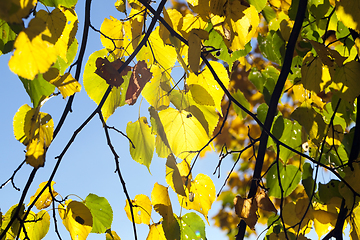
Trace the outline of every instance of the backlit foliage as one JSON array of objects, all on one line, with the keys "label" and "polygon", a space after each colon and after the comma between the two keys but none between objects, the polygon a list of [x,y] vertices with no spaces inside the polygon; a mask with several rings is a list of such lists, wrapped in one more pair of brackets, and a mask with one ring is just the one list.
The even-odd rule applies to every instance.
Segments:
[{"label": "backlit foliage", "polygon": [[[78,18],[75,10],[76,0],[36,1],[9,0],[0,2],[0,50],[2,54],[12,52],[8,66],[13,73],[19,76],[33,104],[21,106],[13,118],[14,137],[25,146],[25,162],[34,167],[23,193],[27,192],[37,172],[46,163],[46,153],[60,130],[70,109],[74,94],[84,88],[88,96],[98,107],[77,130],[57,158],[58,165],[78,133],[98,113],[110,148],[114,156],[118,173],[127,199],[124,209],[128,218],[133,224],[136,240],[136,223],[149,225],[148,239],[206,239],[205,225],[209,223],[209,217],[215,219],[215,226],[227,232],[230,238],[242,239],[255,232],[261,223],[266,230],[260,237],[267,239],[307,239],[312,228],[320,238],[341,238],[344,233],[354,240],[360,238],[360,189],[359,185],[360,163],[359,159],[360,139],[358,104],[360,92],[360,20],[359,15],[360,3],[356,0],[201,0],[173,1],[164,8],[166,1],[126,0],[113,1],[119,16],[106,16],[99,29],[91,25],[90,19],[84,19],[86,31],[90,29],[99,33],[102,49],[91,54],[84,67],[83,79],[79,79],[87,37],[85,33],[80,49],[75,36],[78,30]],[[83,200],[74,200],[61,196],[54,188],[53,179],[57,166],[52,176],[41,184],[25,208],[24,197],[4,214],[0,212],[0,239],[43,239],[48,232],[50,223],[49,206],[53,208],[54,224],[62,222],[72,239],[86,239],[90,233],[106,234],[106,239],[120,239],[121,231],[115,232],[112,227],[113,213],[110,203],[104,198],[91,193]],[[136,104],[139,97],[150,105],[148,113],[127,124],[125,137],[129,140],[129,152],[134,161],[146,166],[150,172],[153,155],[166,159],[165,186],[155,182],[150,197],[140,193],[133,197],[129,196],[118,165],[119,156],[112,144],[106,123],[118,107]],[[210,176],[201,173],[193,175],[197,159],[210,150],[219,153],[219,161],[214,173],[218,172],[224,159],[232,159],[234,163],[221,189],[216,189]],[[45,103],[60,94],[69,100],[62,117],[55,126],[51,115],[40,111]],[[207,216],[215,200],[223,203],[216,216]],[[322,172],[330,172],[333,176],[326,182],[319,182],[318,175]],[[173,211],[174,204],[192,211],[184,215]],[[168,191],[174,191],[179,201],[171,201]],[[91,0],[86,0],[86,11],[90,11]],[[155,214],[162,218],[157,223],[152,219]],[[35,213],[31,210],[35,206],[40,211]],[[75,76],[70,73],[76,67]],[[348,226],[350,231],[342,232]],[[7,181],[13,181],[14,175]]]}]

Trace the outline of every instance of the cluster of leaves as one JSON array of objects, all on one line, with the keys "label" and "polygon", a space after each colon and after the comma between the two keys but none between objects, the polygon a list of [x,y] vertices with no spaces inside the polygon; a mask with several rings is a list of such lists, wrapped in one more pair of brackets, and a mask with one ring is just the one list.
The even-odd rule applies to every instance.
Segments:
[{"label": "cluster of leaves", "polygon": [[[50,217],[44,209],[57,202],[60,218],[73,239],[85,239],[90,232],[106,233],[108,239],[120,239],[111,229],[112,211],[106,199],[91,194],[82,202],[66,199],[57,200],[52,179],[63,156],[83,127],[97,114],[102,121],[108,144],[115,157],[117,171],[127,198],[125,212],[134,225],[134,233],[136,239],[136,224],[149,224],[148,239],[167,239],[206,238],[204,220],[193,211],[183,216],[174,214],[168,192],[169,187],[177,194],[180,207],[201,213],[208,223],[208,212],[216,198],[215,187],[210,177],[201,173],[193,178],[192,171],[199,156],[215,147],[220,154],[218,169],[225,158],[231,155],[235,161],[226,181],[229,189],[218,195],[224,206],[215,218],[217,225],[239,239],[243,237],[247,225],[250,233],[259,222],[268,224],[266,239],[308,239],[304,236],[314,227],[319,237],[341,237],[344,225],[350,224],[350,239],[360,239],[360,191],[357,181],[360,164],[358,160],[360,134],[358,113],[359,81],[360,20],[356,12],[360,7],[356,0],[312,0],[308,1],[292,0],[229,0],[188,0],[186,4],[174,2],[172,8],[164,8],[166,1],[162,0],[154,10],[146,0],[117,0],[115,6],[126,18],[120,19],[110,16],[104,20],[99,30],[90,24],[89,14],[85,16],[85,33],[91,28],[99,32],[103,48],[91,54],[85,66],[82,83],[87,94],[98,106],[77,130],[61,153],[51,178],[42,184],[25,211],[23,204],[28,188],[38,169],[44,165],[46,152],[62,125],[71,107],[72,96],[81,89],[79,79],[87,35],[85,34],[78,58],[72,66],[79,46],[75,37],[78,21],[74,8],[76,1],[28,1],[10,0],[0,12],[2,35],[0,49],[3,53],[14,51],[8,66],[22,81],[33,105],[23,105],[14,116],[14,137],[26,146],[25,161],[34,168],[19,203],[7,211],[1,224],[1,237],[14,238],[42,239],[49,229]],[[118,155],[112,145],[106,122],[118,107],[135,104],[140,95],[149,103],[149,114],[127,124],[126,136],[129,140],[129,151],[134,160],[150,169],[153,154],[166,159],[165,177],[168,187],[155,183],[150,198],[139,193],[132,200],[128,194],[118,164]],[[45,102],[61,93],[63,98],[70,97],[63,115],[54,131],[54,122],[49,114],[40,111]],[[330,171],[334,177],[321,184],[317,177],[320,171]],[[150,221],[152,208],[163,217],[159,222]],[[179,77],[172,71],[179,66],[183,69],[183,76]],[[86,0],[86,12],[89,13],[91,1]],[[33,14],[26,28],[23,20]],[[36,214],[30,210],[34,205],[41,211]],[[256,38],[256,46],[252,51],[251,40]],[[76,65],[75,78],[69,72]],[[42,4],[46,10],[35,10]],[[234,169],[240,161],[240,169]]]}]

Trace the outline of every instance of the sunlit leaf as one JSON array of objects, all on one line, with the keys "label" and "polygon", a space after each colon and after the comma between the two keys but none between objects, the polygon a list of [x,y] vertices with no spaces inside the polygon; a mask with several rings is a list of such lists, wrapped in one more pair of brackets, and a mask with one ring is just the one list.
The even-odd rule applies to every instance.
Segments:
[{"label": "sunlit leaf", "polygon": [[[201,105],[207,105],[214,106],[222,115],[221,106],[221,102],[224,92],[220,90],[220,85],[217,83],[209,69],[207,67],[197,76],[191,73],[187,82],[195,102]],[[221,63],[215,62],[211,62],[210,64],[220,79],[223,84],[227,87],[229,83],[229,79],[228,74],[226,70]]]},{"label": "sunlit leaf", "polygon": [[169,80],[170,76],[167,72],[162,72],[160,67],[156,65],[153,65],[151,69],[152,75],[154,76],[149,83],[146,84],[142,92],[142,96],[146,99],[149,104],[155,108],[155,110],[161,110],[165,109],[169,106],[170,100],[168,94],[168,92],[161,86],[166,85],[170,88],[170,83],[169,85],[170,78]]},{"label": "sunlit leaf", "polygon": [[111,230],[112,229],[108,229],[106,232],[106,240],[121,240],[117,233],[116,232]]},{"label": "sunlit leaf", "polygon": [[359,17],[360,3],[357,1],[346,1],[342,0],[340,1],[336,1],[336,14],[338,19],[343,22],[343,23],[346,27],[351,28],[360,32],[360,15]]},{"label": "sunlit leaf", "polygon": [[146,240],[166,240],[165,234],[163,229],[162,224],[155,223],[150,225],[150,229],[147,237]]},{"label": "sunlit leaf", "polygon": [[168,157],[171,152],[170,146],[165,132],[164,127],[160,119],[157,111],[152,107],[150,107],[149,110],[151,118],[152,131],[156,134],[155,142],[156,152],[160,158],[164,158]]},{"label": "sunlit leaf", "polygon": [[192,212],[190,212],[179,218],[181,229],[180,228],[181,234],[181,239],[206,239],[205,229],[205,225],[203,221],[196,213]]},{"label": "sunlit leaf", "polygon": [[53,136],[54,122],[49,114],[39,112],[39,108],[32,108],[26,104],[21,107],[15,115],[13,121],[13,126],[15,138],[27,146],[26,159],[27,163],[36,168],[43,166],[45,161],[45,156],[46,150],[49,146],[52,140]]},{"label": "sunlit leaf", "polygon": [[[301,133],[301,126],[296,121],[292,121],[288,119],[286,119],[281,116],[277,117],[273,125],[272,130],[273,133],[276,138],[290,147],[299,150],[302,144]],[[279,155],[282,160],[286,163],[291,157],[295,155],[292,151],[282,146],[280,146],[280,151]],[[274,146],[274,149],[276,149],[276,146]]]},{"label": "sunlit leaf", "polygon": [[[89,97],[97,104],[99,104],[104,94],[109,86],[104,79],[99,76],[95,74],[96,68],[95,62],[98,57],[103,57],[107,56],[108,52],[106,49],[102,49],[91,54],[85,67],[83,77],[83,81],[84,87]],[[127,88],[131,74],[130,70],[124,79],[124,83],[119,87],[113,87],[110,93],[101,110],[106,121],[110,115],[112,115],[117,107],[125,105],[125,101]],[[114,60],[113,55],[109,55],[107,60],[111,61]]]},{"label": "sunlit leaf", "polygon": [[41,100],[43,100],[43,96],[49,97],[54,91],[56,87],[44,79],[43,74],[38,74],[33,80],[29,80],[21,77],[19,77],[23,84],[25,89],[29,96],[33,105],[35,108],[39,105]]},{"label": "sunlit leaf", "polygon": [[176,193],[186,197],[186,193],[183,184],[183,180],[179,170],[174,156],[172,155],[174,154],[170,154],[167,158],[166,167],[166,181],[173,189]]},{"label": "sunlit leaf", "polygon": [[39,240],[44,238],[48,232],[48,231],[50,227],[50,217],[49,213],[45,210],[43,210],[36,214],[35,213],[31,211],[26,220],[25,227],[26,231],[26,235],[22,230],[19,237],[23,239],[27,236],[30,239],[35,240]]},{"label": "sunlit leaf", "polygon": [[11,51],[13,48],[14,41],[16,37],[16,34],[11,28],[8,24],[8,23],[3,20],[0,20],[0,55],[3,54],[5,54]]},{"label": "sunlit leaf", "polygon": [[45,5],[51,7],[56,7],[63,6],[69,8],[74,7],[77,2],[77,0],[42,0],[41,2]]},{"label": "sunlit leaf", "polygon": [[169,108],[159,112],[159,117],[163,126],[170,146],[173,153],[177,156],[182,153],[189,151],[196,151],[202,148],[207,142],[209,138],[205,130],[197,119],[193,117],[191,113],[184,110],[180,111],[172,108]]},{"label": "sunlit leaf", "polygon": [[340,97],[347,101],[351,103],[355,100],[356,97],[360,95],[360,90],[357,86],[359,85],[359,80],[358,76],[360,75],[360,63],[354,60],[352,61],[347,63],[336,71],[336,74],[333,80],[333,84],[329,86],[340,92]]},{"label": "sunlit leaf", "polygon": [[106,230],[110,228],[112,223],[113,217],[113,212],[111,207],[109,203],[106,198],[97,196],[98,195],[93,194],[89,194],[86,198],[84,202],[85,206],[90,210],[92,216],[93,222],[93,224],[91,232],[94,233],[105,233]]},{"label": "sunlit leaf", "polygon": [[350,226],[351,226],[350,237],[351,240],[359,240],[360,238],[360,223],[359,225],[360,219],[360,206],[358,205],[353,211],[353,217],[351,218],[352,220]]},{"label": "sunlit leaf", "polygon": [[155,183],[154,187],[151,194],[151,202],[153,206],[155,211],[159,213],[164,219],[172,218],[173,217],[173,213],[171,203],[168,192],[168,188],[165,187],[157,183]]},{"label": "sunlit leaf", "polygon": [[[53,186],[55,183],[53,180],[50,185],[52,190],[50,194],[49,187],[46,188],[46,189],[35,203],[36,208],[39,210],[49,207],[52,202],[54,196],[55,197],[59,194],[54,190]],[[48,182],[43,182],[39,184],[39,187],[34,195],[30,197],[30,201],[28,205],[30,205],[35,199],[40,192],[47,183]]]},{"label": "sunlit leaf", "polygon": [[149,38],[146,47],[144,46],[137,55],[136,57],[138,61],[144,60],[148,67],[150,68],[155,62],[161,67],[163,71],[169,71],[174,65],[177,59],[177,55],[174,47],[168,45],[164,45],[163,41],[159,35],[159,27],[154,29]]},{"label": "sunlit leaf", "polygon": [[100,39],[104,47],[112,51],[114,51],[115,56],[120,57],[118,58],[122,57],[123,51],[121,48],[124,44],[124,40],[123,23],[115,18],[111,16],[110,15],[110,19],[105,18],[101,26],[100,31],[104,34],[100,36]]},{"label": "sunlit leaf", "polygon": [[255,195],[255,199],[257,203],[257,206],[261,209],[265,210],[266,211],[277,213],[277,210],[272,202],[265,191],[263,189],[259,189],[258,193]]},{"label": "sunlit leaf", "polygon": [[93,219],[90,210],[83,203],[76,201],[69,200],[66,203],[65,207],[61,206],[59,209],[59,215],[61,216],[64,225],[70,234],[72,239],[85,240],[91,231],[93,224]]},{"label": "sunlit leaf", "polygon": [[273,61],[280,65],[282,65],[283,60],[285,52],[285,43],[281,36],[279,36],[278,32],[270,32],[266,35],[268,36],[262,36],[260,33],[257,38],[259,44],[259,48],[262,53],[264,57],[271,61]]},{"label": "sunlit leaf", "polygon": [[11,70],[16,74],[24,78],[32,80],[39,73],[45,73],[56,60],[58,55],[55,45],[49,42],[50,41],[43,40],[44,37],[52,35],[47,28],[46,23],[40,18],[35,18],[30,21],[28,28],[25,29],[25,31],[20,32],[15,41],[14,45],[15,51],[9,62],[9,66]]},{"label": "sunlit leaf", "polygon": [[[130,153],[133,159],[134,160],[139,163],[145,165],[150,172],[150,166],[154,150],[155,150],[155,137],[152,133],[147,121],[146,117],[141,117],[135,123],[129,122],[127,125],[126,132],[128,137],[131,139],[132,143],[130,143]],[[134,145],[133,147],[132,142]]]},{"label": "sunlit leaf", "polygon": [[[247,109],[249,110],[250,104],[246,99],[243,93],[239,90],[234,94],[233,93],[233,97],[241,104]],[[242,110],[235,104],[233,104],[234,109],[238,116],[243,119],[244,118],[247,116],[247,113],[246,113]]]},{"label": "sunlit leaf", "polygon": [[[245,45],[249,42],[256,32],[257,27],[259,24],[259,17],[258,13],[256,9],[252,4],[250,7],[246,8],[237,1],[228,3],[227,9],[227,20],[230,27],[230,39],[231,43],[230,48],[233,51],[245,49]],[[243,14],[239,14],[240,11]]]},{"label": "sunlit leaf", "polygon": [[58,56],[57,60],[54,64],[53,67],[59,69],[61,75],[63,75],[68,67],[71,65],[75,58],[78,48],[78,43],[76,39],[74,39],[74,40],[70,46],[69,47],[66,54],[66,59],[64,59],[59,56]]},{"label": "sunlit leaf", "polygon": [[[143,223],[147,225],[151,224],[150,223],[152,207],[150,199],[145,195],[141,194],[135,196],[134,200],[130,200],[133,206],[134,219],[136,224],[140,224]],[[130,207],[130,205],[128,201],[126,201],[125,211],[129,220],[132,221],[132,217]]]},{"label": "sunlit leaf", "polygon": [[49,81],[53,84],[59,89],[64,99],[67,97],[72,95],[76,93],[76,92],[80,92],[81,88],[81,84],[72,77],[70,73],[65,73],[64,75],[58,78],[53,81]]},{"label": "sunlit leaf", "polygon": [[209,39],[209,35],[207,31],[200,29],[192,29],[190,32],[188,39],[188,46],[189,44],[188,53],[188,60],[190,67],[191,70],[196,74],[198,73],[200,61],[201,53],[201,47],[202,49],[201,40],[203,39],[207,40]]},{"label": "sunlit leaf", "polygon": [[216,194],[214,185],[210,177],[206,175],[202,174],[198,174],[195,179],[190,182],[190,186],[186,188],[186,191],[189,196],[190,192],[193,197],[183,197],[178,194],[179,202],[183,208],[188,209],[192,209],[197,211],[203,214],[206,220],[208,221],[208,215],[207,217],[208,212],[211,208],[212,204],[215,200]]}]

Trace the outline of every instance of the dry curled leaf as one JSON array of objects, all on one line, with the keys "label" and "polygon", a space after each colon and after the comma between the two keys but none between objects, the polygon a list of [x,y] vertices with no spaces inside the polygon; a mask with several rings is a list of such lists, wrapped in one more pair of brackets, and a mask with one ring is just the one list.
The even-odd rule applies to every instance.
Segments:
[{"label": "dry curled leaf", "polygon": [[149,82],[152,77],[152,74],[148,68],[146,62],[142,60],[137,63],[134,67],[130,80],[126,95],[126,99],[125,102],[130,105],[136,104],[135,103],[142,90],[147,82]]},{"label": "dry curled leaf", "polygon": [[257,221],[258,217],[256,212],[258,207],[257,205],[257,201],[253,198],[246,199],[239,196],[236,196],[234,199],[235,213],[246,222],[247,225],[253,230]]},{"label": "dry curled leaf", "polygon": [[263,210],[271,212],[277,213],[277,210],[272,202],[268,196],[263,189],[260,189],[256,195],[255,197],[258,207],[262,209]]},{"label": "dry curled leaf", "polygon": [[118,70],[124,63],[119,59],[116,60],[112,62],[109,62],[108,59],[99,57],[96,61],[96,66],[97,68],[95,72],[97,74],[104,79],[105,79],[108,84],[112,86],[119,87],[124,81],[123,76],[127,75],[128,71],[130,71],[132,67],[126,66],[126,68],[120,73],[119,74]]}]

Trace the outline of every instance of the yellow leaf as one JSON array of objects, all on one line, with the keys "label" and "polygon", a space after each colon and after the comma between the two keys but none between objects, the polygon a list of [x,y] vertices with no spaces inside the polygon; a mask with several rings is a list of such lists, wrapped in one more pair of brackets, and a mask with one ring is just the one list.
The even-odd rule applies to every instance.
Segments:
[{"label": "yellow leaf", "polygon": [[335,227],[337,216],[338,215],[324,210],[318,209],[320,210],[315,210],[313,211],[314,221],[314,227],[319,239],[325,234]]},{"label": "yellow leaf", "polygon": [[52,119],[49,114],[39,112],[40,105],[35,110],[26,104],[19,108],[18,112],[14,115],[13,125],[15,138],[27,146],[26,159],[27,163],[36,168],[43,166],[45,159],[45,153],[51,142],[53,137],[53,132],[54,124]]},{"label": "yellow leaf", "polygon": [[165,45],[159,34],[159,27],[156,27],[154,31],[151,34],[147,42],[147,46],[142,48],[136,57],[138,61],[143,60],[146,62],[149,67],[150,67],[156,62],[162,69],[166,71],[170,71],[176,62],[177,56],[176,52],[174,47],[167,45]]},{"label": "yellow leaf", "polygon": [[81,88],[81,84],[72,77],[71,73],[67,72],[69,73],[66,73],[62,76],[50,81],[50,83],[54,84],[60,91],[64,99],[68,96],[70,96],[77,92],[80,92]]},{"label": "yellow leaf", "polygon": [[[133,206],[133,210],[135,223],[139,224],[143,223],[149,225],[150,223],[151,214],[152,208],[150,200],[146,195],[141,194],[135,196],[134,200],[130,200]],[[130,209],[130,205],[128,201],[126,201],[125,211],[129,220],[132,221],[131,211]]]},{"label": "yellow leaf", "polygon": [[168,188],[164,187],[164,186],[157,183],[155,183],[154,187],[151,194],[151,202],[153,206],[155,211],[159,213],[164,219],[165,220],[173,218],[173,212],[171,203],[168,192]]},{"label": "yellow leaf", "polygon": [[115,5],[115,6],[117,10],[126,14],[126,0],[117,0],[114,5]]},{"label": "yellow leaf", "polygon": [[183,17],[178,26],[178,29],[181,33],[185,39],[188,39],[191,31],[193,29],[205,29],[208,24],[208,23],[203,20],[200,16],[196,16],[190,13],[188,13]]},{"label": "yellow leaf", "polygon": [[150,107],[149,110],[151,118],[152,131],[156,134],[155,144],[156,148],[156,152],[160,158],[166,158],[171,152],[169,143],[165,133],[164,128],[159,117],[158,112],[153,108],[155,107]]},{"label": "yellow leaf", "polygon": [[320,86],[322,83],[322,75],[323,71],[322,64],[321,60],[319,58],[315,58],[311,52],[309,52],[305,57],[303,61],[302,67],[301,69],[302,77],[301,81],[304,87],[305,88],[316,93],[322,92],[323,88],[322,90]]},{"label": "yellow leaf", "polygon": [[333,67],[334,63],[335,62],[340,68],[343,64],[343,63],[346,59],[346,57],[342,57],[339,53],[338,51],[330,49],[319,43],[312,40],[310,40],[311,45],[313,46],[316,52],[319,56],[323,64],[327,65],[329,67]]},{"label": "yellow leaf", "polygon": [[[124,55],[130,55],[138,45],[141,39],[142,33],[143,35],[144,19],[144,14],[142,14],[144,7],[137,7],[135,8],[133,7],[128,17],[131,20],[123,22],[124,26],[124,44],[123,42],[124,50]],[[143,6],[137,1],[133,1],[134,5]]]},{"label": "yellow leaf", "polygon": [[[238,1],[234,1],[227,6],[228,11],[226,21],[228,23],[230,32],[230,43],[231,41],[230,50],[235,51],[245,49],[245,45],[249,42],[256,33],[260,21],[258,12],[257,12],[256,8],[252,5],[244,10],[244,6]],[[238,13],[242,12],[242,14]]]},{"label": "yellow leaf", "polygon": [[358,205],[353,211],[352,218],[350,218],[350,228],[351,226],[350,235],[350,239],[353,240],[359,240],[360,238],[360,205]]},{"label": "yellow leaf", "polygon": [[170,154],[167,158],[166,167],[166,181],[173,189],[176,193],[186,197],[186,194],[184,189],[182,177],[179,170],[174,156],[172,155],[174,154]]},{"label": "yellow leaf", "polygon": [[[208,67],[205,67],[204,71],[203,71],[197,76],[194,74],[190,74],[189,78],[186,83],[188,84],[193,98],[195,102],[201,105],[207,105],[214,106],[220,113],[222,115],[221,105],[221,101],[224,95],[224,93],[220,87],[221,86],[217,83]],[[228,75],[227,71],[221,63],[217,62],[210,62],[210,64],[220,79],[223,84],[227,87],[230,81]]]},{"label": "yellow leaf", "polygon": [[360,72],[360,63],[354,60],[347,63],[343,66],[337,69],[333,82],[330,86],[330,88],[334,88],[334,89],[339,91],[340,93],[340,97],[347,101],[351,103],[353,103],[356,97],[360,95],[360,88],[358,87],[360,82],[359,80]]},{"label": "yellow leaf", "polygon": [[184,110],[180,111],[172,108],[169,108],[159,112],[159,117],[163,126],[171,149],[176,156],[191,151],[197,151],[204,147],[209,139],[205,130],[197,119],[193,117],[191,113]]},{"label": "yellow leaf", "polygon": [[[299,205],[292,202],[287,203],[283,208],[282,215],[283,213],[283,218],[286,226],[289,227],[294,227],[295,231],[299,231],[299,223],[302,218],[303,220],[300,229],[300,233],[302,233],[308,229],[309,229],[312,223],[312,222],[309,221],[309,217],[301,215],[303,207],[303,205],[307,207],[308,201],[300,201]],[[301,216],[301,218],[297,217]]]},{"label": "yellow leaf", "polygon": [[[95,73],[96,69],[96,60],[99,57],[103,57],[107,56],[107,59],[111,62],[115,61],[114,60],[114,54],[107,55],[108,51],[105,49],[97,51],[90,55],[88,60],[85,66],[83,77],[83,84],[86,91],[89,97],[97,104],[99,104],[105,92],[109,86],[105,80]],[[116,108],[125,104],[127,88],[131,74],[129,70],[127,75],[123,76],[124,82],[120,87],[113,87],[110,93],[101,110],[104,117],[105,121],[115,112]]]},{"label": "yellow leaf", "polygon": [[101,26],[100,30],[103,34],[104,35],[100,35],[100,39],[104,47],[112,51],[114,51],[115,56],[121,58],[123,54],[124,54],[122,49],[120,48],[124,47],[124,37],[123,22],[122,22],[111,16],[110,15],[110,19],[105,18]]},{"label": "yellow leaf", "polygon": [[27,234],[25,235],[24,231],[21,231],[20,236],[21,239],[26,239],[25,236],[32,240],[38,240],[43,239],[46,235],[49,229],[50,225],[50,217],[49,213],[45,210],[43,210],[36,214],[35,213],[31,211],[26,220],[25,224],[24,224],[26,231]]},{"label": "yellow leaf", "polygon": [[[164,8],[163,12],[164,16],[164,20],[176,31],[180,20],[182,17],[181,13],[178,10],[174,9],[166,9]],[[171,43],[171,39],[172,37],[169,31],[165,28],[163,24],[160,24],[160,28],[159,33],[160,36],[166,45]]]},{"label": "yellow leaf", "polygon": [[337,1],[336,2],[336,14],[338,19],[343,22],[343,23],[346,27],[351,28],[357,31],[358,32],[360,32],[360,18],[359,14],[360,8],[360,2],[358,1],[353,1],[339,0]]},{"label": "yellow leaf", "polygon": [[[53,186],[55,183],[53,180],[51,183],[51,194],[48,186],[46,189],[42,194],[35,204],[36,208],[39,210],[49,207],[52,202],[54,196],[55,197],[59,194],[54,190]],[[40,183],[39,187],[34,195],[30,197],[30,201],[28,205],[28,206],[32,203],[43,188],[47,183],[48,182],[44,182]]]},{"label": "yellow leaf", "polygon": [[24,31],[20,32],[15,41],[14,46],[15,50],[12,57],[9,61],[9,68],[16,74],[24,78],[32,80],[39,73],[43,73],[47,71],[56,60],[58,55],[55,46],[51,43],[42,39],[49,35],[50,37],[50,33],[46,26],[46,24],[41,18],[35,18],[30,21],[28,28]]},{"label": "yellow leaf", "polygon": [[184,197],[179,195],[178,194],[179,202],[183,208],[188,209],[192,209],[199,212],[202,213],[209,224],[207,213],[211,208],[212,204],[215,200],[216,196],[215,187],[210,177],[204,174],[199,173],[192,182],[188,181],[190,186],[186,188],[186,192],[188,197]]},{"label": "yellow leaf", "polygon": [[24,18],[28,16],[31,10],[32,9],[36,6],[37,2],[37,0],[7,0],[1,2],[0,14],[0,18],[10,23],[22,23],[22,18]]},{"label": "yellow leaf", "polygon": [[150,82],[147,83],[142,91],[142,96],[146,99],[149,104],[155,108],[155,110],[161,110],[165,109],[169,106],[170,100],[168,94],[168,92],[162,87],[165,85],[170,88],[170,83],[169,85],[170,78],[170,74],[166,71],[161,71],[161,68],[157,65],[152,65],[151,70],[153,77]]},{"label": "yellow leaf", "polygon": [[166,240],[165,234],[163,229],[162,224],[155,223],[155,224],[150,225],[150,229],[147,237],[146,240]]},{"label": "yellow leaf", "polygon": [[61,216],[64,225],[69,232],[73,240],[85,240],[91,231],[93,223],[92,215],[89,209],[81,202],[75,201],[67,201],[65,207],[59,207],[59,215]]},{"label": "yellow leaf", "polygon": [[257,204],[256,200],[252,198],[248,199],[243,198],[237,195],[234,199],[234,203],[235,211],[238,216],[243,219],[250,228],[250,229],[254,230],[258,217],[256,211],[257,213]]},{"label": "yellow leaf", "polygon": [[135,123],[129,122],[127,125],[126,131],[127,135],[135,146],[135,149],[130,142],[130,153],[133,159],[139,163],[145,165],[150,172],[150,166],[153,154],[155,147],[155,136],[151,133],[151,129],[148,124],[146,117],[141,117]]}]

